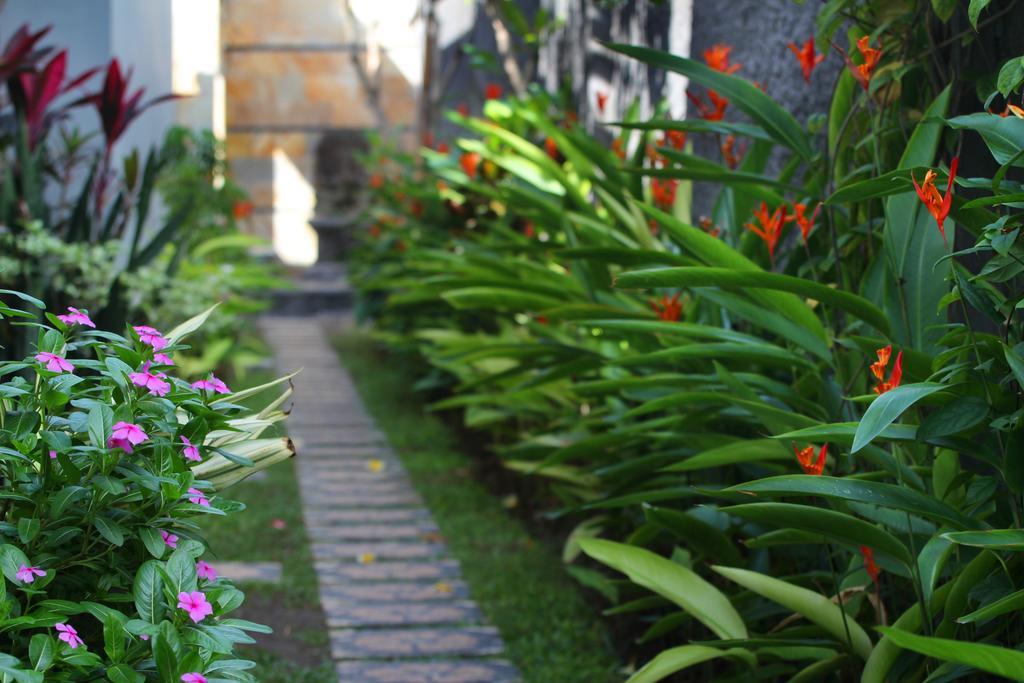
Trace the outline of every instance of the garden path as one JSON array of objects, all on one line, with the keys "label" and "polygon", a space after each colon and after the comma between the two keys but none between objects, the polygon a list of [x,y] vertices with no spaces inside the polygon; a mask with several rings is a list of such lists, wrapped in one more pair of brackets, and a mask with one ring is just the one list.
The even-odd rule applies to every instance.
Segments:
[{"label": "garden path", "polygon": [[322,320],[315,316],[264,317],[260,324],[281,372],[305,368],[295,380],[294,406],[287,425],[297,449],[297,468],[305,522],[318,579],[320,597],[329,631],[330,650],[341,681],[367,683],[505,683],[520,679],[512,664],[500,658],[504,646],[497,630],[487,624],[460,577],[459,566],[448,553],[442,536],[385,439],[365,410],[352,381],[329,342]]}]

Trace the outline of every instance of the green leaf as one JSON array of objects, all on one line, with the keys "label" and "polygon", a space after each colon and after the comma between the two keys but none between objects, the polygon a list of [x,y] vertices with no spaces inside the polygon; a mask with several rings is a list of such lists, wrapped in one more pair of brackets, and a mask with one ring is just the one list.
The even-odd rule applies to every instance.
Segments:
[{"label": "green leaf", "polygon": [[968,9],[968,17],[971,24],[976,31],[978,27],[978,20],[981,13],[990,4],[991,0],[971,0]]},{"label": "green leaf", "polygon": [[1002,117],[997,115],[982,112],[973,114],[958,116],[948,120],[946,124],[955,129],[967,129],[977,131],[982,137],[996,161],[1001,165],[1012,161],[1014,166],[1024,166],[1024,156],[1019,155],[1024,146],[1024,120],[1013,116]]},{"label": "green leaf", "polygon": [[869,504],[906,511],[933,520],[947,523],[955,528],[965,530],[978,529],[980,522],[959,512],[941,501],[912,489],[892,484],[857,479],[807,475],[782,475],[739,484],[726,488],[725,492],[747,493],[772,497],[801,496],[820,496]]},{"label": "green leaf", "polygon": [[998,550],[1024,551],[1024,530],[1018,529],[993,529],[995,530],[948,532],[941,535],[956,544]]},{"label": "green leaf", "polygon": [[107,669],[106,673],[108,680],[112,683],[139,683],[144,680],[144,676],[136,672],[129,666],[125,664],[119,664]]},{"label": "green leaf", "polygon": [[772,502],[745,504],[720,508],[723,512],[761,523],[819,533],[837,542],[855,545],[865,545],[891,556],[909,568],[913,559],[902,542],[886,531],[867,522],[847,514],[825,508],[794,504]]},{"label": "green leaf", "polygon": [[756,666],[756,659],[749,651],[737,648],[727,650],[699,645],[685,645],[666,650],[661,652],[630,677],[625,683],[654,683],[691,666],[720,657],[732,657],[741,658],[751,667]]},{"label": "green leaf", "polygon": [[694,82],[714,90],[728,99],[758,124],[776,141],[789,148],[806,160],[812,159],[815,154],[808,135],[796,119],[769,96],[745,79],[716,71],[697,61],[646,47],[608,43],[607,47],[656,67],[682,74]]},{"label": "green leaf", "polygon": [[1001,68],[997,77],[997,88],[1002,96],[1006,99],[1024,80],[1024,58],[1018,56],[1007,61]]},{"label": "green leaf", "polygon": [[933,10],[938,18],[944,23],[948,22],[957,8],[958,0],[931,0]]},{"label": "green leaf", "polygon": [[958,434],[971,429],[982,423],[988,415],[989,409],[988,403],[981,398],[970,396],[960,396],[929,415],[922,423],[917,432],[917,440],[925,441]]},{"label": "green leaf", "polygon": [[844,618],[840,607],[824,596],[810,590],[752,571],[732,567],[712,566],[713,570],[730,580],[757,594],[800,614],[834,636],[842,643],[848,643],[847,628],[849,633],[849,643],[853,652],[863,659],[868,659],[872,649],[870,638],[860,625],[849,615]]},{"label": "green leaf", "polygon": [[201,313],[174,327],[171,331],[166,334],[166,338],[171,346],[177,344],[187,335],[198,330],[218,307],[221,304],[218,302]]},{"label": "green leaf", "polygon": [[167,546],[158,530],[150,527],[142,527],[139,531],[140,538],[149,553],[156,559],[161,559],[167,550]]},{"label": "green leaf", "polygon": [[585,539],[580,541],[581,548],[587,555],[625,574],[635,583],[663,596],[681,607],[722,639],[747,638],[747,631],[742,619],[724,594],[691,570],[642,548],[600,539]]},{"label": "green leaf", "polygon": [[121,618],[118,617],[116,613],[111,612],[103,619],[104,651],[108,656],[112,662],[119,662],[123,657],[125,653],[125,630]]},{"label": "green leaf", "polygon": [[985,644],[917,635],[891,627],[878,627],[878,630],[900,647],[943,661],[951,661],[1014,680],[1024,680],[1024,653],[1017,651]]},{"label": "green leaf", "polygon": [[793,459],[793,454],[780,442],[768,439],[740,440],[739,441],[707,450],[665,467],[663,471],[675,472],[717,468],[737,464],[766,461],[789,461]]},{"label": "green leaf", "polygon": [[136,609],[141,619],[151,624],[158,623],[162,614],[162,581],[159,562],[155,560],[149,560],[141,565],[137,572],[134,580],[132,592]]},{"label": "green leaf", "polygon": [[848,183],[837,188],[825,201],[826,205],[844,204],[885,197],[895,194],[904,193],[914,188],[910,176],[921,177],[927,171],[927,167],[901,168],[890,171],[876,177]]},{"label": "green leaf", "polygon": [[851,451],[855,453],[870,443],[909,408],[923,398],[946,388],[946,385],[935,383],[918,383],[900,386],[885,392],[876,398],[869,406],[857,427]]},{"label": "green leaf", "polygon": [[100,516],[93,519],[93,525],[108,542],[119,547],[124,544],[124,530],[118,523],[105,517]]},{"label": "green leaf", "polygon": [[987,604],[975,611],[957,618],[957,622],[963,624],[987,620],[1011,612],[1015,612],[1024,608],[1024,590],[1019,590]]},{"label": "green leaf", "polygon": [[29,645],[29,660],[35,670],[40,672],[45,671],[50,668],[55,658],[57,650],[56,644],[52,636],[43,633],[39,633],[32,636]]},{"label": "green leaf", "polygon": [[888,321],[883,312],[865,299],[857,295],[825,286],[813,281],[776,273],[761,271],[738,271],[726,268],[692,267],[650,269],[623,273],[616,278],[616,285],[623,288],[698,287],[746,288],[765,289],[793,293],[839,307],[867,322],[885,334],[889,328]]},{"label": "green leaf", "polygon": [[695,514],[689,514],[668,508],[653,507],[645,504],[644,509],[645,516],[648,521],[666,529],[683,540],[696,551],[717,561],[737,563],[742,561],[738,551],[730,539],[716,527],[702,520]]},{"label": "green leaf", "polygon": [[17,573],[21,566],[30,566],[31,564],[25,554],[16,546],[9,544],[0,545],[0,572],[10,581],[17,586],[23,585],[21,581],[17,578]]},{"label": "green leaf", "polygon": [[110,407],[104,404],[98,404],[89,411],[87,423],[90,440],[93,445],[101,449],[106,449],[108,441],[112,434],[113,416],[113,412]]}]

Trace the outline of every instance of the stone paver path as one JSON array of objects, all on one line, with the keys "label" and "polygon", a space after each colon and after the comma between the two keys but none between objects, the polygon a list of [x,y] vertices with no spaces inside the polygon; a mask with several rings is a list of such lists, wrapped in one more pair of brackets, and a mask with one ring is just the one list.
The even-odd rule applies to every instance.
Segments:
[{"label": "stone paver path", "polygon": [[497,630],[485,624],[434,522],[397,459],[363,407],[350,378],[342,366],[316,317],[267,317],[260,320],[264,336],[273,349],[280,372],[305,368],[295,382],[294,406],[287,425],[298,452],[297,467],[305,521],[318,577],[320,596],[329,630],[330,649],[341,681],[349,683],[507,683],[520,680],[515,668],[500,656],[504,648]]}]

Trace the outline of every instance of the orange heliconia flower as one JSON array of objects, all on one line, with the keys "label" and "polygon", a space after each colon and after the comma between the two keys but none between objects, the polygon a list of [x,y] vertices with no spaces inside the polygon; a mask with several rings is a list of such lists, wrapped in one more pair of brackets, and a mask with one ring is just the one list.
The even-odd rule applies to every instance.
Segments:
[{"label": "orange heliconia flower", "polygon": [[485,92],[485,98],[488,100],[492,100],[501,98],[503,91],[502,87],[499,84],[491,82],[486,85]]},{"label": "orange heliconia flower", "polygon": [[232,209],[233,217],[237,220],[241,220],[247,218],[252,214],[254,207],[252,202],[243,200],[234,203]]},{"label": "orange heliconia flower", "polygon": [[545,139],[544,147],[545,145],[545,150],[549,157],[557,161],[559,155],[559,151],[556,142],[551,138],[549,137]]},{"label": "orange heliconia flower", "polygon": [[726,44],[715,44],[710,48],[703,50],[703,56],[705,61],[710,68],[716,71],[728,74],[733,74],[741,68],[741,64],[729,64],[729,55],[733,47]]},{"label": "orange heliconia flower", "polygon": [[706,233],[713,237],[717,237],[721,234],[721,229],[713,223],[712,219],[707,216],[701,216],[699,219],[699,227]]},{"label": "orange heliconia flower", "polygon": [[734,151],[736,139],[734,135],[728,135],[721,145],[721,152],[724,160],[728,168],[735,169],[739,163],[745,150],[745,146],[738,151]]},{"label": "orange heliconia flower", "polygon": [[857,47],[861,54],[863,59],[862,64],[856,65],[844,54],[849,69],[865,91],[869,89],[870,81],[880,60],[882,53],[881,48],[874,48],[870,47],[870,36],[863,36],[857,42]]},{"label": "orange heliconia flower", "polygon": [[927,171],[923,184],[919,186],[912,173],[912,180],[917,194],[935,220],[945,243],[946,239],[944,228],[944,223],[949,213],[953,196],[952,189],[958,165],[958,156],[951,163],[945,197],[940,195],[934,183],[937,174],[931,170]]},{"label": "orange heliconia flower", "polygon": [[769,252],[770,259],[774,264],[774,251],[780,239],[786,219],[786,205],[779,206],[773,213],[769,215],[766,203],[762,200],[760,208],[754,211],[754,215],[757,220],[758,224],[746,223],[745,227],[760,237],[765,243]]},{"label": "orange heliconia flower", "polygon": [[665,210],[669,210],[674,206],[678,187],[679,180],[651,178],[650,187],[653,201],[659,207]]},{"label": "orange heliconia flower", "polygon": [[871,372],[879,382],[874,389],[875,393],[880,395],[899,386],[902,378],[902,350],[898,353],[891,372],[888,381],[885,380],[885,373],[890,361],[892,350],[891,345],[878,349],[876,352],[878,360],[870,366]]},{"label": "orange heliconia flower", "polygon": [[624,141],[620,138],[616,138],[612,143],[612,150],[616,157],[617,157],[621,160],[625,160],[626,153],[624,147]]},{"label": "orange heliconia flower", "polygon": [[384,186],[385,180],[383,174],[376,173],[371,175],[369,181],[370,186],[374,189],[378,189]]},{"label": "orange heliconia flower", "polygon": [[470,107],[468,103],[462,101],[456,108],[457,112],[461,115],[467,118],[470,114]]},{"label": "orange heliconia flower", "polygon": [[688,91],[686,93],[688,98],[694,105],[703,119],[711,121],[718,121],[723,119],[725,111],[729,103],[728,99],[721,96],[714,90],[708,90],[707,93],[710,105],[706,104],[701,98]]},{"label": "orange heliconia flower", "polygon": [[1024,119],[1024,108],[1013,104],[1007,103],[1006,107],[1000,116],[1006,118],[1011,112],[1015,117]]},{"label": "orange heliconia flower", "polygon": [[823,473],[827,458],[827,444],[822,445],[815,460],[814,445],[809,445],[802,449],[798,449],[794,443],[792,447],[798,462],[806,474],[819,476]]},{"label": "orange heliconia flower", "polygon": [[794,215],[786,218],[787,222],[795,221],[801,233],[802,239],[805,245],[807,244],[809,235],[813,228],[814,222],[821,207],[821,202],[816,206],[814,211],[810,217],[806,216],[806,204],[800,203],[793,203]]},{"label": "orange heliconia flower", "polygon": [[470,179],[475,179],[481,160],[480,154],[469,152],[463,154],[460,158],[460,163],[463,170]]},{"label": "orange heliconia flower", "polygon": [[649,302],[653,310],[661,321],[675,322],[680,319],[682,311],[682,305],[679,300],[681,293],[677,293],[671,298],[667,295],[663,295],[659,301],[651,300]]},{"label": "orange heliconia flower", "polygon": [[604,114],[606,109],[606,105],[609,98],[609,93],[602,91],[597,91],[596,96],[596,101],[598,110],[600,114]]},{"label": "orange heliconia flower", "polygon": [[865,569],[871,579],[874,583],[878,584],[879,580],[880,570],[874,559],[873,549],[867,546],[861,545],[860,547],[860,551],[862,555]]},{"label": "orange heliconia flower", "polygon": [[648,219],[648,225],[649,229],[652,235],[656,236],[660,234],[660,227],[656,220],[652,219]]},{"label": "orange heliconia flower", "polygon": [[789,49],[793,52],[800,64],[801,69],[806,82],[810,83],[812,73],[815,67],[825,59],[825,54],[816,54],[815,44],[813,36],[806,41],[802,47],[798,47],[793,41],[788,44]]},{"label": "orange heliconia flower", "polygon": [[662,133],[664,134],[660,145],[665,146],[666,143],[676,150],[684,150],[687,139],[687,134],[685,131],[673,130],[667,130]]},{"label": "orange heliconia flower", "polygon": [[658,147],[654,145],[648,144],[645,149],[645,154],[649,161],[655,166],[664,166],[668,164],[668,161],[666,157],[658,151]]}]

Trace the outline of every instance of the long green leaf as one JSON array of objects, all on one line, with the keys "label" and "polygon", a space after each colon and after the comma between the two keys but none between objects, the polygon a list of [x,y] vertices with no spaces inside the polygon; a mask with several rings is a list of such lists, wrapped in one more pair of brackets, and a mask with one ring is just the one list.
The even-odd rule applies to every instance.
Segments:
[{"label": "long green leaf", "polygon": [[877,629],[899,646],[939,660],[955,662],[1010,679],[1019,681],[1024,680],[1024,653],[1018,651],[986,644],[917,635],[891,627],[881,627]]},{"label": "long green leaf", "polygon": [[744,659],[751,668],[756,664],[756,659],[749,651],[737,648],[727,650],[699,645],[685,645],[666,650],[660,653],[629,678],[625,683],[654,683],[691,666],[720,657],[736,657]]},{"label": "long green leaf", "polygon": [[885,392],[871,403],[857,427],[852,446],[852,452],[857,452],[869,444],[908,409],[920,400],[947,387],[946,385],[935,383],[918,383],[900,386]]}]

